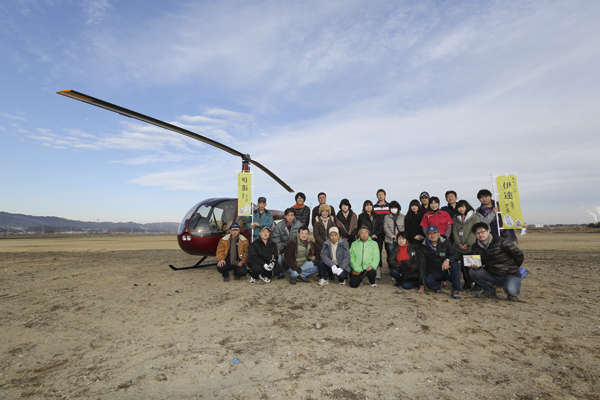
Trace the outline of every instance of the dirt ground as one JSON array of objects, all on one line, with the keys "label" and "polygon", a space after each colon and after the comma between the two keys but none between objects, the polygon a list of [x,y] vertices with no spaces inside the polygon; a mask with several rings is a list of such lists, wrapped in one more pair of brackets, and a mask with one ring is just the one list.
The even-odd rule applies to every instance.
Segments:
[{"label": "dirt ground", "polygon": [[530,232],[520,240],[530,275],[524,280],[519,303],[508,302],[500,289],[500,300],[481,300],[464,291],[462,300],[452,300],[447,289],[441,294],[394,288],[385,267],[378,287],[363,286],[354,289],[334,283],[320,287],[315,282],[291,286],[287,280],[250,284],[247,280],[224,283],[214,267],[174,272],[167,265],[189,266],[198,260],[178,250],[174,236],[135,236],[71,237],[56,239],[0,239],[0,399],[36,398],[156,399],[600,399],[600,265],[600,234]]}]

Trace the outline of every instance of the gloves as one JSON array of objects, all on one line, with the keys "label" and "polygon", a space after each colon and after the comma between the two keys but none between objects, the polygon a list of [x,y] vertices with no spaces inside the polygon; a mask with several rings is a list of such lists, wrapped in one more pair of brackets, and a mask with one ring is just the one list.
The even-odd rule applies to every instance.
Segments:
[{"label": "gloves", "polygon": [[340,268],[335,265],[331,268],[334,274],[339,276],[343,271],[344,270]]},{"label": "gloves", "polygon": [[266,271],[272,271],[272,270],[274,266],[273,264],[266,264],[266,262],[263,266]]}]

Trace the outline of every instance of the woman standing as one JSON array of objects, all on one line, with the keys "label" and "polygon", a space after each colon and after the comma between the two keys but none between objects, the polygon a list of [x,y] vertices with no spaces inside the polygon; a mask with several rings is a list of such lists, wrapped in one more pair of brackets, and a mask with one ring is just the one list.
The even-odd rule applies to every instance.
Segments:
[{"label": "woman standing", "polygon": [[[367,227],[369,231],[371,239],[377,243],[379,248],[380,254],[383,247],[384,237],[384,231],[381,217],[373,212],[373,204],[370,200],[366,200],[363,204],[363,212],[359,216],[358,222],[360,227]],[[381,260],[379,260],[379,264],[376,270],[376,278],[381,280]]]},{"label": "woman standing", "polygon": [[385,234],[385,245],[388,258],[392,251],[393,244],[396,239],[396,235],[400,232],[404,232],[404,225],[405,215],[400,212],[401,208],[400,204],[395,200],[390,203],[389,209],[391,213],[385,216],[383,226]]},{"label": "woman standing", "polygon": [[425,238],[423,234],[422,228],[420,224],[425,213],[425,211],[422,207],[418,199],[413,199],[410,203],[408,212],[405,218],[405,229],[408,241],[417,252],[421,243]]},{"label": "woman standing", "polygon": [[[481,221],[470,204],[465,200],[459,200],[456,207],[457,213],[453,219],[454,223],[452,229],[454,240],[454,246],[460,255],[470,254],[472,246],[476,241],[476,236],[471,230],[473,225]],[[475,289],[473,280],[469,274],[468,268],[465,268],[461,259],[459,262],[462,268],[465,283],[464,288],[470,288]]]},{"label": "woman standing", "polygon": [[358,218],[356,214],[352,211],[350,203],[348,199],[342,199],[339,206],[340,209],[337,214],[336,223],[339,230],[340,237],[347,241],[350,246],[356,238],[358,227]]},{"label": "woman standing", "polygon": [[318,262],[320,259],[321,250],[324,243],[329,237],[329,229],[336,226],[334,217],[329,214],[331,210],[330,206],[326,204],[322,204],[319,208],[320,215],[315,217],[315,219],[313,222],[313,233],[315,241],[315,262]]}]

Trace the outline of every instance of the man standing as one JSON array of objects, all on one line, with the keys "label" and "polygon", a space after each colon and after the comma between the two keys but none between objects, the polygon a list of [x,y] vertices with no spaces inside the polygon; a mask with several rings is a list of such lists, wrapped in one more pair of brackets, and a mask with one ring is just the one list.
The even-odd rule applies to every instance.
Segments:
[{"label": "man standing", "polygon": [[448,213],[439,209],[440,202],[439,198],[435,197],[431,197],[429,205],[431,211],[429,211],[424,215],[420,225],[423,229],[424,234],[430,226],[435,226],[438,228],[438,232],[442,233],[442,236],[446,239],[450,236],[452,229],[453,221]]},{"label": "man standing", "polygon": [[481,256],[483,268],[478,270],[473,268],[470,269],[469,274],[477,284],[483,288],[483,292],[478,293],[475,297],[480,298],[497,298],[495,286],[503,287],[509,301],[518,301],[521,285],[521,274],[519,267],[524,263],[524,254],[515,244],[508,240],[490,232],[490,227],[485,223],[481,222],[473,225],[472,232],[476,234],[477,240],[472,249],[473,254]]},{"label": "man standing", "polygon": [[430,211],[429,204],[429,200],[430,196],[429,196],[428,192],[424,191],[420,194],[419,199],[424,210],[426,212]]},{"label": "man standing", "polygon": [[459,292],[460,288],[460,269],[458,261],[460,257],[451,243],[440,236],[438,228],[434,226],[429,226],[426,231],[427,239],[425,239],[421,245],[418,260],[419,282],[420,282],[419,293],[424,292],[426,286],[437,293],[441,293],[441,282],[450,280],[452,284],[452,289],[451,296],[455,299],[461,299]]},{"label": "man standing", "polygon": [[[381,226],[384,226],[384,220],[386,216],[390,214],[389,203],[387,202],[386,197],[386,193],[384,189],[379,189],[376,194],[378,201],[373,207],[373,212],[381,217]],[[380,254],[380,259],[378,267],[376,273],[376,278],[381,280],[381,271],[383,258],[382,255],[383,247],[385,239],[385,235],[381,235],[377,237],[377,243],[379,248]]]},{"label": "man standing", "polygon": [[[327,197],[325,193],[323,192],[322,192],[318,194],[318,202],[319,204],[315,207],[314,207],[312,211],[311,222],[314,230],[314,226],[316,217],[320,215],[320,211],[319,209],[321,205],[326,204]],[[334,217],[334,221],[336,216],[334,207],[330,205],[330,215]]]},{"label": "man standing", "polygon": [[279,269],[276,264],[278,255],[277,246],[274,241],[270,238],[271,229],[267,226],[262,226],[259,234],[260,239],[255,241],[249,246],[248,255],[251,274],[250,283],[255,283],[258,278],[266,282],[270,282],[269,276],[273,276],[273,273],[279,274]]},{"label": "man standing", "polygon": [[[518,241],[517,237],[513,229],[503,229],[500,233],[500,229],[502,226],[502,217],[496,218],[496,214],[500,211],[492,197],[492,193],[488,189],[483,189],[478,192],[477,197],[481,204],[475,211],[481,222],[488,224],[492,233],[496,234],[508,239],[513,243],[517,243]],[[498,226],[498,221],[500,222],[500,226]]]},{"label": "man standing", "polygon": [[380,251],[378,245],[370,236],[369,229],[365,226],[361,226],[358,233],[360,239],[353,242],[350,249],[350,265],[352,269],[349,285],[353,288],[357,288],[361,283],[365,275],[370,282],[371,287],[376,287],[375,279],[376,275],[376,271],[380,262]]},{"label": "man standing", "polygon": [[332,274],[336,275],[340,284],[344,285],[349,273],[351,272],[349,246],[347,241],[340,239],[339,231],[337,227],[333,227],[329,229],[329,237],[324,243],[321,252],[321,258],[317,264],[320,278],[319,283],[321,286],[329,283],[329,275]]},{"label": "man standing", "polygon": [[216,256],[218,260],[217,267],[218,272],[222,274],[224,283],[229,281],[229,271],[233,270],[234,278],[237,281],[247,274],[247,268],[245,264],[248,262],[248,255],[249,241],[243,236],[239,235],[240,231],[239,223],[235,222],[230,225],[230,233],[222,238],[219,242],[216,253]]},{"label": "man standing", "polygon": [[278,279],[283,279],[284,276],[283,257],[286,246],[289,241],[298,234],[299,227],[302,227],[302,223],[295,218],[295,212],[291,207],[285,210],[284,219],[276,224],[273,230],[273,239],[277,245],[278,251],[278,264],[281,269]]},{"label": "man standing", "polygon": [[298,235],[292,238],[286,246],[283,261],[284,267],[290,274],[290,284],[295,285],[297,281],[305,283],[310,283],[307,277],[317,272],[318,268],[312,263],[315,259],[314,250],[315,246],[314,242],[308,240],[309,236],[309,231],[307,226],[303,226],[298,230]]},{"label": "man standing", "polygon": [[266,208],[266,197],[259,197],[257,204],[258,208],[253,212],[253,218],[248,218],[247,225],[248,229],[252,231],[252,241],[259,239],[260,226],[266,226],[271,227],[274,221],[273,216]]},{"label": "man standing", "polygon": [[450,190],[445,193],[445,197],[447,202],[447,205],[441,208],[441,209],[449,214],[452,219],[456,214],[457,193],[453,190]]},{"label": "man standing", "polygon": [[309,226],[311,216],[311,212],[309,208],[304,204],[306,200],[306,196],[303,192],[298,192],[295,197],[296,204],[291,208],[294,209],[296,219],[298,219],[302,224],[302,226]]}]

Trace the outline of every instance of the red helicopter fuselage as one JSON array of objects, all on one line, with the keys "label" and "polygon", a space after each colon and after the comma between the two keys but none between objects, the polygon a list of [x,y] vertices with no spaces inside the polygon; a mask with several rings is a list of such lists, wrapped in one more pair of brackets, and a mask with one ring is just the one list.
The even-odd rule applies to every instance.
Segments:
[{"label": "red helicopter fuselage", "polygon": [[[234,222],[238,222],[240,226],[240,234],[244,235],[247,239],[251,240],[251,232],[247,227],[247,222],[249,217],[238,217],[237,198],[210,198],[199,202],[190,209],[183,218],[179,227],[177,237],[180,248],[187,253],[191,255],[206,256],[215,256],[217,247],[220,239],[228,233],[230,225]],[[274,220],[281,220],[285,214],[281,211],[275,210],[268,210],[273,214]]]}]

